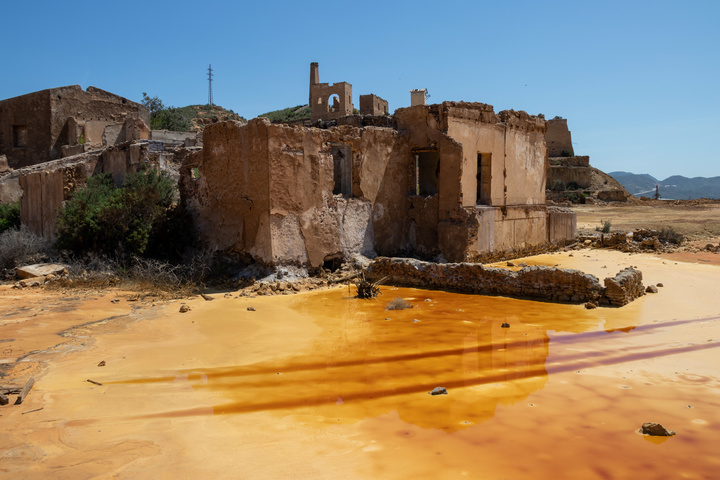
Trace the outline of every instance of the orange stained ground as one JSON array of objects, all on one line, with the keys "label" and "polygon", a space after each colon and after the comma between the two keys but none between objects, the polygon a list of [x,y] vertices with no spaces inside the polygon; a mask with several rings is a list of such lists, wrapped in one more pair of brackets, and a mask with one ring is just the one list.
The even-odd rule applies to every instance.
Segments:
[{"label": "orange stained ground", "polygon": [[[122,332],[98,336],[94,348],[59,359],[38,383],[35,399],[44,410],[23,418],[36,426],[10,438],[22,453],[22,438],[37,440],[25,453],[35,459],[19,476],[22,459],[10,456],[9,478],[44,478],[51,471],[65,472],[69,478],[82,478],[84,473],[131,478],[183,478],[205,474],[215,478],[669,478],[716,478],[720,468],[720,378],[716,369],[720,355],[720,297],[717,267],[680,264],[672,276],[661,259],[645,259],[646,284],[657,283],[656,275],[665,275],[660,294],[643,297],[627,307],[587,310],[580,306],[387,287],[378,301],[353,299],[346,288],[292,296],[191,302],[192,312],[179,315],[176,302],[157,318],[137,321]],[[651,420],[678,432],[674,437],[658,439],[639,435],[638,428]],[[534,257],[535,264],[560,261],[592,272],[594,258]],[[623,262],[638,258],[615,255],[599,258],[611,276]],[[385,305],[400,296],[415,306],[403,311],[385,311]],[[428,395],[437,386],[446,387],[448,395]],[[83,382],[88,378],[101,382],[102,387]]]}]

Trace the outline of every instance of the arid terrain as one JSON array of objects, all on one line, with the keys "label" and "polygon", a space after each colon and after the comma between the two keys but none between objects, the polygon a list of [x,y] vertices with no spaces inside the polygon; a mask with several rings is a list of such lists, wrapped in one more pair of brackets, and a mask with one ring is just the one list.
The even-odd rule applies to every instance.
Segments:
[{"label": "arid terrain", "polygon": [[[720,255],[703,252],[629,254],[607,249],[582,249],[525,258],[526,264],[577,268],[601,279],[633,264],[643,272],[644,285],[659,285],[658,293],[646,295],[624,307],[587,310],[583,306],[383,286],[378,300],[357,300],[352,287],[344,286],[297,294],[266,297],[240,297],[234,290],[211,293],[212,302],[200,297],[169,301],[116,290],[99,291],[19,289],[0,286],[0,385],[18,386],[34,375],[36,384],[24,404],[0,406],[0,477],[9,479],[82,478],[450,478],[639,478],[714,478],[720,466],[715,450],[720,442],[717,363],[720,358]],[[614,231],[670,225],[699,242],[717,241],[720,208],[704,206],[680,208],[582,206],[576,209],[581,233],[592,233],[601,220],[611,219]],[[671,437],[646,437],[637,432],[643,422],[657,422],[677,433]],[[397,296],[413,304],[412,310],[388,311],[384,307]],[[434,387],[447,387],[447,395],[428,395]]]},{"label": "arid terrain", "polygon": [[671,227],[688,238],[693,244],[699,241],[709,243],[720,237],[720,201],[684,201],[680,202],[652,201],[641,202],[636,203],[615,203],[603,205],[575,205],[571,208],[577,215],[578,231],[580,235],[597,233],[595,229],[599,226],[603,220],[610,220],[612,224],[612,231],[630,232],[638,228],[648,228],[659,230],[665,227]]}]

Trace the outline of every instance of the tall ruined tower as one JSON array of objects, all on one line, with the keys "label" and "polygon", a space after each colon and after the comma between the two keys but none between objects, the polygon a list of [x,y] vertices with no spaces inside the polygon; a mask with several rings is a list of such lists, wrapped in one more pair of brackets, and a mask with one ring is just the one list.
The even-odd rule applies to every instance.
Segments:
[{"label": "tall ruined tower", "polygon": [[312,93],[313,85],[319,84],[319,67],[317,62],[312,62],[310,68],[310,84],[309,97],[309,101],[308,105],[312,106]]}]

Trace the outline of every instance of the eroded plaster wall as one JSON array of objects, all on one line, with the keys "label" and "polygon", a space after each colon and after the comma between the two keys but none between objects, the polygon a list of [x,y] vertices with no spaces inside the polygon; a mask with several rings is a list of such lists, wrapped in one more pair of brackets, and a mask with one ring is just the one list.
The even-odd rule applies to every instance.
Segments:
[{"label": "eroded plaster wall", "polygon": [[[497,116],[489,105],[446,102],[438,105],[408,107],[395,112],[396,128],[342,125],[328,128],[310,128],[297,125],[271,124],[265,119],[254,119],[245,126],[230,122],[214,124],[205,129],[203,156],[185,165],[181,182],[186,205],[194,214],[202,238],[211,249],[242,252],[267,264],[292,263],[318,267],[331,258],[359,252],[386,255],[413,255],[459,261],[501,251],[515,252],[544,245],[570,231],[561,214],[550,231],[544,189],[547,160],[544,138],[545,119],[520,112],[500,112]],[[478,198],[478,161],[486,154],[492,161],[487,163],[488,195],[484,200]]]}]

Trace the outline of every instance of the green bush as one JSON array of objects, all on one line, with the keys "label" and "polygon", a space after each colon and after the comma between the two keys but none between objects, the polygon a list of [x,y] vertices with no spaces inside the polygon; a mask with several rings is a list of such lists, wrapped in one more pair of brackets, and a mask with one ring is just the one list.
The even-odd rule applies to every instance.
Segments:
[{"label": "green bush", "polygon": [[20,225],[20,209],[19,202],[10,203],[0,204],[0,233],[1,233],[11,228],[18,228]]},{"label": "green bush", "polygon": [[58,248],[66,249],[78,254],[93,252],[109,255],[116,255],[123,260],[146,254],[148,247],[157,233],[163,231],[173,206],[176,188],[174,182],[164,174],[159,175],[153,170],[128,175],[123,187],[117,188],[109,174],[95,175],[89,179],[86,187],[76,191],[61,212],[58,221]]},{"label": "green bush", "polygon": [[601,220],[601,225],[597,227],[596,228],[595,230],[602,233],[610,233],[612,224],[610,220]]}]

